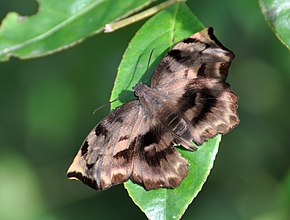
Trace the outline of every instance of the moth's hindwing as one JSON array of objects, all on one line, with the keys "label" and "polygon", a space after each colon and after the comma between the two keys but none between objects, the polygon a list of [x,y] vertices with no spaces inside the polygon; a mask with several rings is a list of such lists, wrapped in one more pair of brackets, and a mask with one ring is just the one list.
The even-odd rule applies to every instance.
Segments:
[{"label": "moth's hindwing", "polygon": [[174,109],[182,114],[185,120],[187,120],[192,137],[189,139],[199,145],[218,134],[225,134],[235,127],[239,122],[237,111],[237,97],[231,89],[228,83],[225,82],[231,62],[235,55],[220,43],[215,36],[212,28],[207,28],[202,31],[197,33],[175,45],[161,61],[157,67],[151,79],[151,87],[166,95],[171,102]]}]

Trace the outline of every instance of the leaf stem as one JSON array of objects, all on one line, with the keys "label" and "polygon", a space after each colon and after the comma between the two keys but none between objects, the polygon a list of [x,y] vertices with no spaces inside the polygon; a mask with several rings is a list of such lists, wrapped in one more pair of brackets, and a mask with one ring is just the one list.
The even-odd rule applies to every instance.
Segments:
[{"label": "leaf stem", "polygon": [[143,19],[153,15],[154,14],[170,6],[175,3],[180,2],[184,2],[187,0],[169,0],[167,1],[162,3],[149,9],[137,14],[125,19],[115,22],[108,24],[106,24],[104,31],[105,33],[112,32],[123,27],[136,22]]}]

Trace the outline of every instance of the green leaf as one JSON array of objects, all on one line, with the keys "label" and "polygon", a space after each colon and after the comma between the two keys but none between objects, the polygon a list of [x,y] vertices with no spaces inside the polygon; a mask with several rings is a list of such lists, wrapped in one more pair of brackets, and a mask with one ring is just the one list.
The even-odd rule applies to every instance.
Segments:
[{"label": "green leaf", "polygon": [[[144,74],[147,78],[141,81],[148,81],[148,80],[155,67],[172,45],[181,40],[204,28],[203,26],[191,12],[185,4],[180,3],[160,12],[145,23],[143,27],[139,30],[131,41],[124,55],[119,68],[111,98],[112,101],[120,95],[122,98],[124,90],[132,90],[132,87],[138,83]],[[162,189],[146,191],[141,187],[129,181],[125,183],[125,187],[133,200],[150,219],[179,219],[185,211],[188,206],[201,189],[212,167],[221,137],[222,136],[218,136],[201,146],[197,152],[191,152],[184,150],[179,150],[182,155],[188,160],[190,164],[188,176],[184,179],[179,187],[175,189]],[[149,71],[146,71],[149,55],[154,48],[154,50]],[[132,97],[112,103],[112,108],[116,107],[131,98]]]},{"label": "green leaf", "polygon": [[290,49],[290,4],[289,0],[260,0],[260,5],[262,12],[264,15],[271,28],[280,41],[289,49]]},{"label": "green leaf", "polygon": [[10,12],[2,22],[0,29],[0,61],[8,60],[12,56],[18,57],[24,59],[37,57],[47,55],[74,45],[89,36],[102,31],[106,24],[127,16],[141,9],[146,5],[150,4],[154,0],[124,0],[120,1],[110,0],[39,0],[39,10],[37,14],[29,17],[23,17],[14,12]]}]

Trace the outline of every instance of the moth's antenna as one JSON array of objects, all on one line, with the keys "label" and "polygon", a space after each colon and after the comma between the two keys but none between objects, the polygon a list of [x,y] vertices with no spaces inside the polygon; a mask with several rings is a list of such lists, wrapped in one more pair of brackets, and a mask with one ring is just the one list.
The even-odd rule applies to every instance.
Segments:
[{"label": "moth's antenna", "polygon": [[[147,65],[145,73],[148,71],[152,57],[153,53],[155,48],[153,48],[150,53]],[[141,79],[140,81],[142,82],[146,74],[144,74]]]},{"label": "moth's antenna", "polygon": [[130,95],[128,92],[127,94],[117,98],[111,101],[110,101],[107,103],[103,105],[98,107],[93,111],[93,115],[98,111],[103,108],[107,106],[108,105],[120,100],[121,98],[125,98],[129,95]]},{"label": "moth's antenna", "polygon": [[[125,98],[129,95],[131,94],[129,92],[128,94],[124,95],[113,100],[99,107],[98,107],[93,111],[93,115],[98,111],[103,108],[112,103],[121,99],[121,98]],[[153,53],[155,48],[153,48],[150,53],[146,69],[146,73],[148,71],[152,57]],[[144,74],[141,79],[141,83],[143,81],[145,74]]]},{"label": "moth's antenna", "polygon": [[[112,103],[113,102],[108,102],[110,103],[107,103],[103,105],[98,107],[93,111],[93,115],[95,115],[95,113],[104,107]],[[115,101],[114,99],[113,101]]]}]

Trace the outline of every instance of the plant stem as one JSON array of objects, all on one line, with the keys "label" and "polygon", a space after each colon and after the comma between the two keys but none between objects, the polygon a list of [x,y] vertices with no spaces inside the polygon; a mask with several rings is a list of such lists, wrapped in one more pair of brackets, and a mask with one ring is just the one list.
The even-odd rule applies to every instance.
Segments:
[{"label": "plant stem", "polygon": [[136,22],[140,20],[148,17],[170,6],[175,3],[180,2],[184,2],[187,0],[169,0],[167,1],[162,3],[158,5],[146,10],[142,12],[127,18],[119,21],[108,24],[106,24],[104,31],[105,33],[112,32],[123,27]]}]

